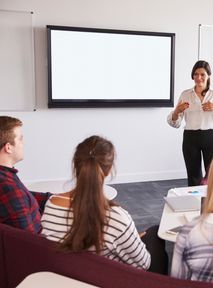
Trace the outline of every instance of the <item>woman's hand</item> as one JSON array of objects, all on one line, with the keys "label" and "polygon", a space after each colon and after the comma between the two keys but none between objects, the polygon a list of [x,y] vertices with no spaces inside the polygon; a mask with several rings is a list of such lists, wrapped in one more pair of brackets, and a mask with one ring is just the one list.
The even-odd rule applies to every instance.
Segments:
[{"label": "woman's hand", "polygon": [[189,107],[189,103],[188,102],[184,102],[182,101],[178,103],[174,111],[172,116],[172,120],[175,121],[178,119],[178,115],[183,112]]},{"label": "woman's hand", "polygon": [[202,104],[202,107],[203,111],[213,111],[213,103],[209,101],[207,102]]},{"label": "woman's hand", "polygon": [[139,233],[140,238],[142,238],[146,233],[146,231],[142,232]]}]

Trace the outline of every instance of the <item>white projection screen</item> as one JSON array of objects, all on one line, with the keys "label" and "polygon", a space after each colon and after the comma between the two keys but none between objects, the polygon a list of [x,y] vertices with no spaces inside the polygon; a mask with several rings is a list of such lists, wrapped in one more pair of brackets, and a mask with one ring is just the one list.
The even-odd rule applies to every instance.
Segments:
[{"label": "white projection screen", "polygon": [[102,29],[75,27],[53,26],[47,25],[48,47],[48,108],[81,107],[149,107],[168,107],[173,106],[174,95],[174,65],[175,33],[169,33],[150,32]]}]

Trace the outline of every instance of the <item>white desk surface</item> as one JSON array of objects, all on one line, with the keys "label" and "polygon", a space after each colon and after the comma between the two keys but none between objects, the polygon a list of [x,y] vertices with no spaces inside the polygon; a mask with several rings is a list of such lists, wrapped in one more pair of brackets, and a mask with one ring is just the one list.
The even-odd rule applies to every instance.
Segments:
[{"label": "white desk surface", "polygon": [[[40,181],[28,183],[25,183],[25,184],[28,189],[32,191],[43,192],[50,192],[54,194],[57,193],[63,193],[71,190],[74,184],[70,181],[58,180],[54,180],[50,181]],[[114,188],[108,185],[104,185],[104,193],[107,199],[111,200],[114,199],[117,195],[117,190]]]},{"label": "white desk surface", "polygon": [[[174,212],[165,202],[164,209],[162,215],[158,232],[158,236],[162,239],[170,241],[175,242],[176,240],[177,235],[173,235],[166,232],[168,230],[177,226],[181,226],[185,224],[194,218],[200,215],[200,211],[178,212]],[[179,195],[180,197],[183,195],[193,195],[199,199],[202,197],[200,196],[205,196],[206,194],[206,185],[201,186],[187,187],[186,187],[170,189],[167,196],[175,196]]]},{"label": "white desk surface", "polygon": [[87,288],[98,287],[74,279],[50,272],[37,272],[39,273],[34,273],[26,277],[16,288],[36,288],[40,287],[51,288]]}]

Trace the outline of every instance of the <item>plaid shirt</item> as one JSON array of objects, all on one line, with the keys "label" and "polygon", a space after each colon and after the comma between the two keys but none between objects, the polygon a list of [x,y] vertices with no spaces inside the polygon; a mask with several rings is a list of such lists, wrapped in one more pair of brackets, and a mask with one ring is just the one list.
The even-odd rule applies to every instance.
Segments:
[{"label": "plaid shirt", "polygon": [[45,203],[51,194],[49,193],[29,192],[27,188],[25,187],[16,174],[17,174],[18,170],[4,166],[0,166],[0,223],[4,223],[18,228],[27,230],[33,233],[39,233],[42,229],[40,221],[42,212],[43,212]]},{"label": "plaid shirt", "polygon": [[206,217],[202,219],[201,217],[195,219],[191,222],[185,225],[182,229],[178,235],[174,250],[171,272],[171,276],[179,278],[210,282],[213,282],[213,213],[209,213]]}]

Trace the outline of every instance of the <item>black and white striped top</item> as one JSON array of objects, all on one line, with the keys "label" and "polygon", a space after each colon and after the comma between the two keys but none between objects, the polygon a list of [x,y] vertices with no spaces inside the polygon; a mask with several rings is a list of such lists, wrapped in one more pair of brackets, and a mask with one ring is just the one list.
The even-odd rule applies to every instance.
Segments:
[{"label": "black and white striped top", "polygon": [[[145,244],[141,240],[137,231],[134,223],[131,217],[128,212],[119,206],[114,206],[107,212],[108,224],[104,228],[104,240],[105,244],[104,248],[100,254],[111,259],[119,261],[139,268],[148,269],[150,265],[151,261],[151,257],[149,253],[146,249]],[[45,208],[44,213],[41,220],[43,228],[42,233],[45,236],[49,239],[55,241],[59,241],[65,234],[72,224],[73,218],[72,210],[69,214],[69,218],[67,222],[67,217],[68,209],[54,204],[49,199],[46,204]],[[88,250],[95,252],[95,247],[90,247],[92,248]]]}]

